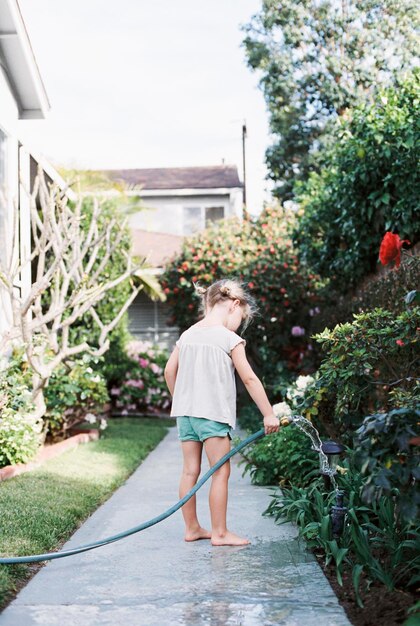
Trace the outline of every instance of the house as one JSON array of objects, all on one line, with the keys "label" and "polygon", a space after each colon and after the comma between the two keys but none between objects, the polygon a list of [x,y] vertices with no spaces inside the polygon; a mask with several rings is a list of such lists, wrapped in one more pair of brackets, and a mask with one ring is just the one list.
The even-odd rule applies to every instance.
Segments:
[{"label": "house", "polygon": [[[242,219],[243,203],[243,184],[240,182],[236,166],[223,164],[218,166],[137,169],[105,170],[107,177],[115,182],[124,184],[125,194],[140,197],[143,209],[131,215],[130,222],[133,239],[134,253],[146,257],[157,275],[163,272],[164,267],[181,249],[184,238],[204,229],[213,222],[223,218],[236,216]],[[136,337],[161,343],[171,349],[179,333],[177,328],[166,324],[170,314],[167,304],[150,300],[145,294],[141,292],[129,309],[130,330]]]},{"label": "house", "polygon": [[[49,111],[50,106],[18,4],[17,0],[0,0],[0,267],[9,259],[14,230],[18,238],[20,259],[28,258],[31,247],[30,215],[28,198],[23,186],[30,191],[39,163],[50,180],[54,180],[64,189],[65,183],[51,165],[38,155],[30,152],[19,139],[20,129],[25,120],[44,119]],[[11,314],[3,290],[0,290],[0,336],[8,326]],[[29,262],[21,271],[19,280],[15,285],[23,294],[30,290],[31,282],[31,270]],[[13,228],[13,212],[14,202],[19,206],[19,222],[16,229]]]}]

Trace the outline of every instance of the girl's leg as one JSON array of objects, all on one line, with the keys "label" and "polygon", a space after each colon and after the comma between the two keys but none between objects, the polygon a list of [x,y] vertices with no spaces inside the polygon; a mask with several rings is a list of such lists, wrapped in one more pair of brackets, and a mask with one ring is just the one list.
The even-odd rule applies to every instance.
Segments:
[{"label": "girl's leg", "polygon": [[[179,488],[179,496],[181,500],[195,485],[199,476],[201,470],[202,442],[198,441],[182,441],[181,443],[183,454],[184,465]],[[211,533],[200,526],[197,518],[196,507],[196,497],[195,495],[181,508],[186,527],[185,541],[192,541],[207,538],[211,538]]]},{"label": "girl's leg", "polygon": [[[227,529],[226,522],[228,491],[228,481],[230,474],[230,461],[228,461],[213,474],[209,497],[209,501],[212,526],[211,541],[213,545],[241,545],[250,544],[249,540],[240,537],[231,532]],[[222,437],[208,437],[204,443],[206,453],[211,467],[223,456],[230,451],[230,440],[228,436]]]}]

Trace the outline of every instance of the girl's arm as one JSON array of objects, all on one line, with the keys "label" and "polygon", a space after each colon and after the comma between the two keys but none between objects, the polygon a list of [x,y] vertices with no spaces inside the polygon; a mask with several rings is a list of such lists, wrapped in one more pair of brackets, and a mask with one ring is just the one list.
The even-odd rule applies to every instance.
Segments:
[{"label": "girl's arm", "polygon": [[266,434],[270,432],[277,432],[279,428],[279,420],[275,415],[263,386],[260,380],[252,369],[246,357],[245,348],[243,343],[239,343],[231,352],[232,361],[236,369],[248,392],[261,412],[264,418],[264,425]]},{"label": "girl's arm", "polygon": [[178,368],[178,364],[179,350],[178,346],[175,346],[173,352],[169,358],[164,370],[164,374],[166,383],[172,397],[173,395],[175,384]]}]

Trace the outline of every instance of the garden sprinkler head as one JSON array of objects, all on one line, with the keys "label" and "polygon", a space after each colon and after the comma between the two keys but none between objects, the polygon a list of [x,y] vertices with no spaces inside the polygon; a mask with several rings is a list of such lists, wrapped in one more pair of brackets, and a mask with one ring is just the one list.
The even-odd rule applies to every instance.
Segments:
[{"label": "garden sprinkler head", "polygon": [[321,449],[328,458],[328,462],[331,469],[335,474],[339,460],[341,453],[345,450],[344,446],[334,441],[326,441],[322,442]]},{"label": "garden sprinkler head", "polygon": [[342,536],[344,526],[344,519],[347,512],[347,507],[343,506],[343,501],[345,492],[340,490],[336,491],[336,505],[332,506],[330,515],[331,517],[333,538],[336,539]]},{"label": "garden sprinkler head", "polygon": [[322,477],[323,475],[325,489],[330,491],[331,487],[331,475],[335,475],[337,471],[337,468],[341,453],[344,451],[344,446],[334,441],[328,441],[322,442],[321,447],[322,452],[326,455],[328,459],[328,463],[331,473],[325,473],[323,470],[323,460],[320,454],[320,466]]}]

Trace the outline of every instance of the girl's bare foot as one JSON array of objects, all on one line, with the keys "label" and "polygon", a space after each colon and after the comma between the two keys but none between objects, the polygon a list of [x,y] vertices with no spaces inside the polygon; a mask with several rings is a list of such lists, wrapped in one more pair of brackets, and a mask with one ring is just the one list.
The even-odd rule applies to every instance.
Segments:
[{"label": "girl's bare foot", "polygon": [[200,526],[196,529],[193,529],[186,531],[184,540],[189,542],[198,540],[203,539],[210,539],[211,537],[211,532],[205,529]]},{"label": "girl's bare foot", "polygon": [[224,532],[226,533],[220,534],[213,534],[211,537],[211,542],[213,546],[218,546],[229,545],[234,546],[251,544],[248,539],[239,537],[239,536],[229,531]]}]

